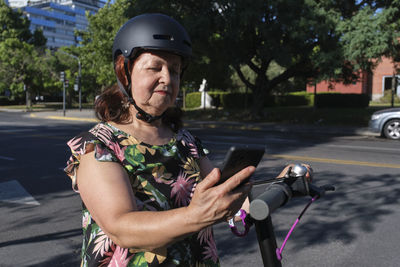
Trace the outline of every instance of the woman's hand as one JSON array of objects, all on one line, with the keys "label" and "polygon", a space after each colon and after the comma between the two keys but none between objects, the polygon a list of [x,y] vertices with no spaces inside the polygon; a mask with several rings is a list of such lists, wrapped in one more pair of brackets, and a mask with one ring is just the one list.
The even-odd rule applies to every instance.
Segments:
[{"label": "woman's hand", "polygon": [[[305,175],[306,180],[311,183],[313,178],[313,170],[310,165],[301,163],[301,165],[307,168],[307,173]],[[281,178],[285,178],[288,174],[288,172],[296,165],[294,164],[288,164],[281,172],[277,177],[278,179]]]},{"label": "woman's hand", "polygon": [[223,183],[217,186],[213,186],[220,180],[220,169],[214,168],[197,186],[190,204],[188,208],[194,219],[203,227],[213,224],[217,222],[226,221],[234,216],[237,211],[241,208],[251,189],[251,184],[249,183],[242,186],[239,186],[241,182],[248,178],[256,169],[251,166],[240,171]]}]

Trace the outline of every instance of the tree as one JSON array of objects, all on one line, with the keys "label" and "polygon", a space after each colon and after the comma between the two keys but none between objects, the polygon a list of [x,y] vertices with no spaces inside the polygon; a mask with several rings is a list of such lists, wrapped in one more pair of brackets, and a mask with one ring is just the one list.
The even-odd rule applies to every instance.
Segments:
[{"label": "tree", "polygon": [[89,22],[88,30],[86,31],[77,32],[78,36],[82,39],[81,44],[76,50],[82,62],[82,83],[83,87],[87,89],[87,93],[98,94],[100,91],[116,82],[113,66],[112,57],[112,46],[114,38],[118,30],[128,19],[125,15],[125,11],[132,3],[132,1],[124,0],[117,0],[112,4],[108,3],[94,15],[87,14]]},{"label": "tree", "polygon": [[[315,76],[316,73],[333,73],[344,64],[339,43],[340,36],[336,33],[336,27],[340,14],[334,10],[330,10],[320,3],[329,1],[295,0],[285,0],[275,1],[255,0],[250,2],[242,0],[193,1],[181,1],[177,0],[164,3],[166,1],[137,1],[132,7],[136,11],[162,11],[180,19],[193,37],[194,51],[199,54],[196,59],[197,63],[206,58],[207,69],[222,80],[226,74],[220,70],[219,66],[232,67],[246,86],[250,89],[253,95],[253,114],[256,115],[262,111],[265,99],[290,79],[297,77],[306,78]],[[284,70],[271,77],[270,69],[278,65]],[[253,72],[248,76],[243,72],[244,68]]]},{"label": "tree", "polygon": [[33,45],[21,41],[16,38],[8,38],[1,42],[0,43],[0,76],[2,80],[6,82],[14,95],[21,95],[25,88],[27,96],[27,105],[29,109],[31,105],[31,95],[38,91],[38,87],[37,85],[41,83],[40,72],[37,67],[40,63],[41,60]]},{"label": "tree", "polygon": [[[194,55],[190,68],[185,74],[185,78],[198,84],[205,77],[211,87],[228,88],[232,83],[231,79],[233,69],[239,78],[253,93],[253,115],[259,114],[262,110],[266,98],[278,91],[282,91],[290,80],[295,79],[304,80],[311,79],[315,81],[325,79],[336,81],[351,82],[355,80],[360,66],[368,66],[372,55],[376,56],[389,54],[393,55],[399,51],[396,41],[399,17],[398,6],[400,0],[335,0],[254,0],[250,2],[243,0],[177,0],[165,1],[159,0],[126,2],[121,0],[112,5],[108,5],[104,12],[92,18],[91,32],[85,39],[89,49],[85,54],[95,53],[105,65],[111,58],[110,52],[113,38],[116,31],[124,21],[136,15],[148,12],[160,12],[171,16],[183,24],[188,31],[192,39]],[[94,68],[104,81],[111,81],[110,64],[104,70],[99,66]],[[103,80],[96,78],[99,84]],[[277,68],[282,71],[272,71]]]},{"label": "tree", "polygon": [[15,11],[8,7],[3,0],[0,0],[0,23],[2,30],[0,37],[0,84],[4,88],[0,88],[0,92],[6,89],[10,89],[13,95],[19,95],[26,89],[28,107],[30,107],[31,94],[39,91],[43,82],[43,78],[41,70],[42,62],[40,55],[44,53],[44,47],[46,40],[42,34],[41,30],[37,30],[32,34],[29,29],[30,23],[28,19],[22,16],[21,11]]}]

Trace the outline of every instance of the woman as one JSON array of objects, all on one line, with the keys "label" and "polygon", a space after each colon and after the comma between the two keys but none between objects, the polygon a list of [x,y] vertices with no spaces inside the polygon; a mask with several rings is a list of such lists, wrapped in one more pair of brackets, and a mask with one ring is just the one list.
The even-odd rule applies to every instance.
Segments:
[{"label": "woman", "polygon": [[145,14],[131,19],[120,29],[115,38],[113,48],[114,65],[119,87],[115,87],[105,91],[96,101],[96,113],[101,122],[87,132],[83,133],[68,142],[73,154],[65,171],[71,177],[74,189],[79,191],[83,204],[83,227],[82,266],[220,266],[211,226],[233,217],[241,207],[252,186],[248,184],[235,188],[255,171],[253,166],[244,169],[220,185],[214,186],[220,179],[219,170],[213,168],[199,140],[183,129],[179,111],[172,108],[179,90],[181,76],[191,55],[191,42],[184,28],[170,17],[159,14]]}]

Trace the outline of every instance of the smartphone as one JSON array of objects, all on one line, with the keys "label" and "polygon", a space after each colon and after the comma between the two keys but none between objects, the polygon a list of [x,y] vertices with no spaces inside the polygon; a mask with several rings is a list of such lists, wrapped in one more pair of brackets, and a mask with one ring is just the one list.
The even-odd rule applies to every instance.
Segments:
[{"label": "smartphone", "polygon": [[[236,173],[245,168],[249,166],[257,167],[263,156],[265,152],[265,146],[247,145],[243,145],[241,146],[232,146],[227,153],[220,169],[221,173],[221,177],[219,181],[216,185],[218,185],[224,182]],[[241,185],[247,183],[249,179],[247,179],[241,183]]]}]

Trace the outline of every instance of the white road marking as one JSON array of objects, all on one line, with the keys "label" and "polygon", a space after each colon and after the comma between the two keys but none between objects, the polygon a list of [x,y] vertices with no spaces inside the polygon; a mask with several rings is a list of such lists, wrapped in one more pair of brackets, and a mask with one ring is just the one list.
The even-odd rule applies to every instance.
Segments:
[{"label": "white road marking", "polygon": [[12,160],[16,160],[13,158],[4,156],[0,156],[0,159],[12,161]]},{"label": "white road marking", "polygon": [[0,183],[0,202],[5,202],[22,204],[33,205],[39,205],[41,204],[37,201],[36,201],[34,197],[28,193],[22,185],[16,180],[11,180],[9,181]]}]

